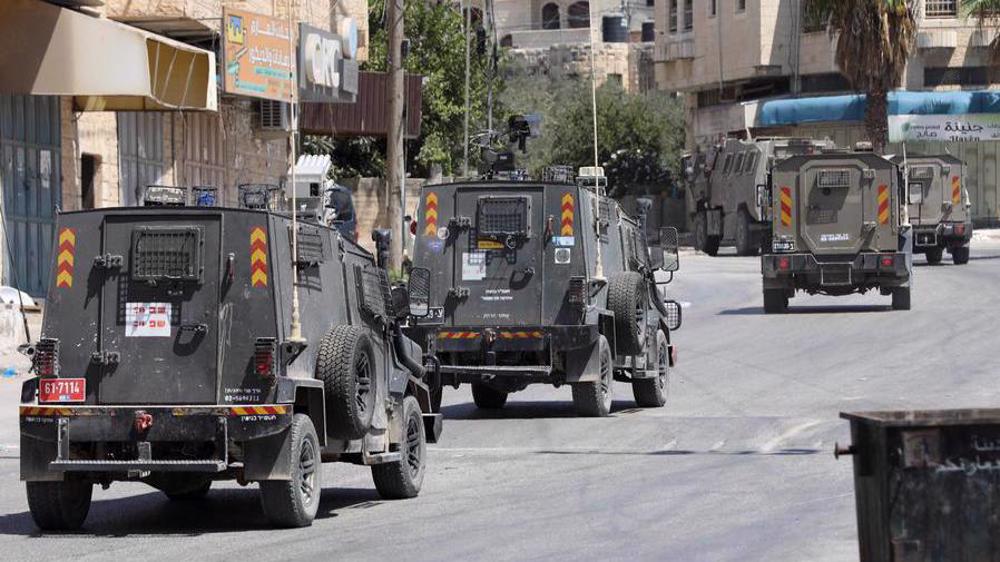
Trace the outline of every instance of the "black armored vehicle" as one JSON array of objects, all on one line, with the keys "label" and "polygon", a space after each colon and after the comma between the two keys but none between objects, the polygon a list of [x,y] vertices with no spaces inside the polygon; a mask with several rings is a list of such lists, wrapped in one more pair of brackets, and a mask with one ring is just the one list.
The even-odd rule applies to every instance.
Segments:
[{"label": "black armored vehicle", "polygon": [[[662,228],[660,243],[649,248],[643,222],[627,216],[617,202],[604,194],[603,176],[588,169],[578,182],[525,180],[522,172],[496,173],[488,180],[425,186],[422,191],[414,253],[414,272],[430,277],[431,326],[426,320],[412,328],[411,336],[440,362],[440,386],[471,384],[475,404],[482,408],[502,408],[509,394],[535,383],[570,386],[576,411],[585,416],[607,416],[611,408],[613,379],[632,383],[636,402],[642,407],[657,407],[665,404],[669,372],[675,357],[670,334],[680,326],[681,310],[675,301],[664,301],[659,288],[678,267],[676,229]],[[499,154],[498,162],[511,162],[511,154]]]},{"label": "black armored vehicle", "polygon": [[[376,488],[384,498],[413,497],[419,492],[425,471],[425,442],[437,439],[441,417],[431,413],[420,348],[400,332],[398,325],[407,308],[405,292],[391,292],[385,271],[369,253],[330,227],[294,220],[287,213],[241,208],[186,207],[176,188],[161,188],[147,195],[146,204],[169,203],[160,207],[119,208],[63,213],[57,220],[58,245],[40,339],[27,348],[36,376],[23,383],[20,411],[21,469],[32,517],[41,529],[74,529],[84,524],[95,483],[106,487],[116,481],[141,481],[163,491],[171,500],[203,497],[216,479],[259,483],[264,514],[277,526],[305,526],[312,522],[321,499],[321,463],[335,461],[371,465]],[[296,318],[293,293],[296,289],[301,319]],[[293,223],[297,228],[297,253],[293,251]]]}]

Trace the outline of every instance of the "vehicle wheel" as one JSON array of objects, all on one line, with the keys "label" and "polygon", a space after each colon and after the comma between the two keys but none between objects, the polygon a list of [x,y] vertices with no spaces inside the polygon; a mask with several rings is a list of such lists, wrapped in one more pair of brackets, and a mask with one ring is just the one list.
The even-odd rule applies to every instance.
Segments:
[{"label": "vehicle wheel", "polygon": [[504,407],[508,397],[508,393],[500,390],[495,389],[483,383],[472,383],[472,390],[473,399],[476,406],[481,409],[500,409]]},{"label": "vehicle wheel", "polygon": [[964,246],[953,248],[951,252],[954,265],[963,265],[968,263],[970,258],[970,250],[969,246]]},{"label": "vehicle wheel", "polygon": [[644,352],[646,327],[646,316],[649,303],[649,297],[642,274],[635,272],[619,272],[612,275],[609,282],[607,302],[607,308],[615,315],[615,327],[616,347],[620,353],[627,355],[637,355]]},{"label": "vehicle wheel", "polygon": [[326,403],[328,434],[339,439],[356,439],[365,435],[370,427],[375,407],[376,393],[376,366],[373,348],[369,338],[360,328],[353,326],[335,326],[322,340],[319,347],[315,370],[317,379],[323,381]]},{"label": "vehicle wheel", "polygon": [[600,377],[598,381],[572,384],[572,391],[573,402],[578,415],[589,417],[605,417],[610,414],[613,398],[613,359],[607,339],[602,334],[598,340],[600,363]]},{"label": "vehicle wheel", "polygon": [[927,263],[933,265],[939,264],[942,260],[943,254],[943,249],[939,247],[929,248],[925,251],[925,255]]},{"label": "vehicle wheel", "polygon": [[718,252],[720,240],[718,236],[709,236],[707,232],[707,218],[704,212],[700,212],[696,214],[694,221],[695,239],[696,249],[705,253],[710,256],[716,256]]},{"label": "vehicle wheel", "polygon": [[669,377],[669,348],[666,336],[658,329],[656,339],[656,346],[654,358],[657,371],[657,377],[650,379],[638,379],[632,382],[633,393],[637,406],[646,408],[661,407],[665,405],[668,393]]},{"label": "vehicle wheel", "polygon": [[765,314],[778,314],[787,312],[788,304],[788,299],[784,289],[764,289],[763,294],[764,308]]},{"label": "vehicle wheel", "polygon": [[308,416],[300,413],[294,415],[292,423],[289,429],[291,442],[290,463],[288,470],[292,477],[288,480],[272,480],[260,482],[260,495],[264,513],[274,525],[284,527],[303,527],[310,526],[318,510],[322,488],[321,467],[321,454],[318,439],[314,425]]},{"label": "vehicle wheel", "polygon": [[742,207],[737,213],[737,222],[735,238],[737,254],[741,256],[752,256],[757,254],[758,247],[754,245],[749,215]]},{"label": "vehicle wheel", "polygon": [[420,491],[425,472],[426,458],[426,437],[420,407],[415,397],[407,395],[403,401],[403,423],[405,439],[400,448],[402,460],[372,466],[372,476],[379,495],[386,499],[403,499],[415,497]]},{"label": "vehicle wheel", "polygon": [[910,287],[897,287],[893,289],[892,296],[892,308],[895,310],[911,310],[911,294]]},{"label": "vehicle wheel", "polygon": [[27,498],[30,512],[35,523],[42,531],[70,531],[79,529],[83,524],[88,514],[91,503],[93,484],[76,481],[63,481],[59,482],[26,482]]}]

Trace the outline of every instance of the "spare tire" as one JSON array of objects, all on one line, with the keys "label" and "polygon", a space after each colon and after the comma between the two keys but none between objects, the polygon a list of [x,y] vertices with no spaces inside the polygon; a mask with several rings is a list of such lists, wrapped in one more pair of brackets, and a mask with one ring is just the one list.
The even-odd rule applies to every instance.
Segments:
[{"label": "spare tire", "polygon": [[375,408],[377,392],[376,360],[370,339],[360,328],[353,326],[336,326],[321,340],[315,367],[315,377],[323,382],[326,404],[327,434],[338,439],[357,439],[364,436],[370,428]]},{"label": "spare tire", "polygon": [[645,347],[646,319],[648,308],[648,294],[642,274],[635,272],[619,272],[612,275],[609,281],[607,307],[615,316],[615,348],[617,353],[627,355],[637,355],[642,353]]}]

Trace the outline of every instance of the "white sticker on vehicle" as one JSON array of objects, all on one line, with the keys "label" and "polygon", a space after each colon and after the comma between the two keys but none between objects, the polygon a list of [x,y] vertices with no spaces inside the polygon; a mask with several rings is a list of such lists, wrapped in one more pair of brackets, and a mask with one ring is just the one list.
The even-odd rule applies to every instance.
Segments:
[{"label": "white sticker on vehicle", "polygon": [[171,303],[126,303],[125,326],[125,337],[170,337],[171,333],[170,327],[171,309]]},{"label": "white sticker on vehicle", "polygon": [[821,242],[845,242],[850,240],[850,237],[848,233],[836,233],[832,234],[821,234],[820,239]]},{"label": "white sticker on vehicle", "polygon": [[571,247],[575,245],[575,238],[571,236],[566,237],[554,237],[553,240],[555,246],[562,247]]},{"label": "white sticker on vehicle", "polygon": [[480,281],[484,279],[486,275],[486,252],[475,251],[477,252],[467,252],[463,253],[462,270],[462,281]]}]

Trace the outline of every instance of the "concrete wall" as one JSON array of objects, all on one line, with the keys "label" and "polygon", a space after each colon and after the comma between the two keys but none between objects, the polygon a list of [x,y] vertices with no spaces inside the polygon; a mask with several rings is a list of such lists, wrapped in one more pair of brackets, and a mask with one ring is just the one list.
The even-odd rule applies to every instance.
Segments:
[{"label": "concrete wall", "polygon": [[[598,84],[603,84],[613,75],[621,79],[621,84],[627,91],[638,92],[653,86],[652,77],[652,45],[639,43],[599,43],[594,62]],[[567,44],[535,49],[512,49],[509,54],[518,66],[534,69],[542,69],[569,77],[589,78],[591,71],[590,48],[589,44]]]}]

